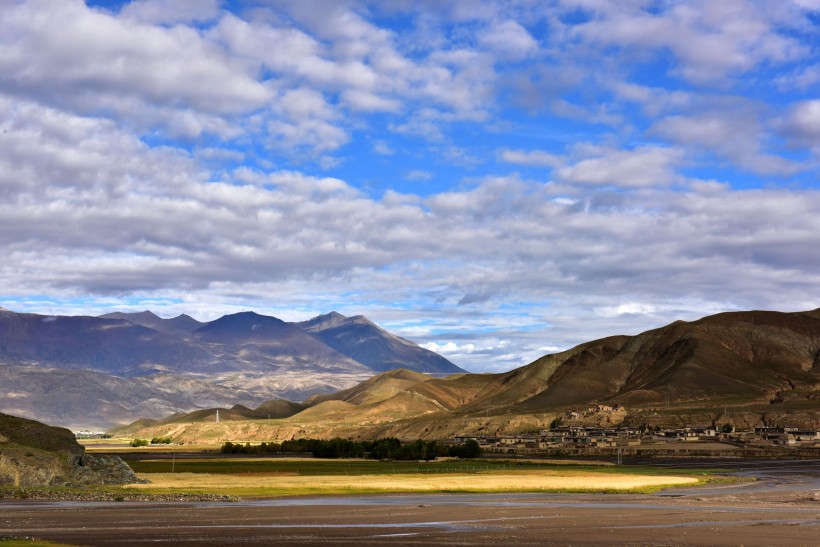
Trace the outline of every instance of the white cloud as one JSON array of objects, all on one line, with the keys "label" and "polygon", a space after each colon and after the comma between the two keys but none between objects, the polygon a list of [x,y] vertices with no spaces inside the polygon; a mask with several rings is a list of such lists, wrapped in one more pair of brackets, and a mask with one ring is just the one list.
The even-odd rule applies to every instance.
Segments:
[{"label": "white cloud", "polygon": [[15,30],[0,35],[0,90],[85,112],[105,107],[114,109],[122,116],[129,116],[130,99],[145,105],[198,109],[208,113],[226,114],[252,111],[261,107],[270,99],[270,92],[218,49],[205,41],[192,29],[181,27],[166,29],[118,19],[108,14],[91,10],[78,0],[34,0],[14,5],[0,12],[0,28]]},{"label": "white cloud", "polygon": [[596,313],[605,317],[612,317],[627,314],[650,314],[656,311],[655,305],[631,302],[614,306],[607,306],[596,309]]},{"label": "white cloud", "polygon": [[338,117],[334,108],[327,102],[322,94],[312,89],[300,88],[287,91],[275,102],[274,109],[281,114],[281,118],[271,120],[268,126],[269,133],[275,140],[277,144],[292,147],[307,146],[315,152],[319,153],[336,149],[348,142],[349,136],[345,130],[332,122]]},{"label": "white cloud", "polygon": [[635,187],[665,185],[678,181],[680,178],[675,169],[683,161],[683,153],[680,149],[654,146],[643,146],[632,150],[603,150],[593,158],[583,159],[572,165],[560,168],[555,171],[556,178],[564,182],[588,185],[607,185],[625,187]]},{"label": "white cloud", "polygon": [[808,100],[794,104],[777,124],[781,133],[791,140],[802,143],[820,153],[820,100]]},{"label": "white cloud", "polygon": [[124,18],[131,19],[146,23],[167,24],[173,24],[208,21],[215,19],[220,10],[218,0],[134,0],[122,7],[121,14]]},{"label": "white cloud", "polygon": [[390,145],[383,141],[378,141],[373,144],[373,151],[377,154],[384,156],[391,156],[395,154],[395,151]]},{"label": "white cloud", "polygon": [[678,144],[707,153],[713,153],[730,159],[743,168],[757,173],[785,175],[794,174],[802,168],[799,164],[777,155],[765,153],[767,133],[755,109],[744,103],[736,104],[724,101],[712,107],[693,114],[668,116],[659,120],[650,130],[651,134],[665,137]]},{"label": "white cloud", "polygon": [[450,355],[466,353],[473,353],[476,349],[475,344],[467,344],[459,345],[453,342],[439,343],[432,342],[420,345],[426,349],[446,355]]},{"label": "white cloud", "polygon": [[530,151],[507,149],[503,149],[498,152],[498,156],[501,161],[512,164],[541,167],[560,167],[564,162],[562,157],[540,150],[534,150]]},{"label": "white cloud", "polygon": [[538,50],[538,43],[529,33],[526,29],[516,22],[511,20],[500,22],[496,22],[479,34],[479,42],[483,45],[499,53],[503,56],[515,59],[525,58]]},{"label": "white cloud", "polygon": [[642,4],[626,7],[619,4],[618,8],[599,4],[583,6],[597,15],[591,21],[573,27],[572,34],[592,44],[613,45],[639,50],[648,48],[656,51],[669,50],[677,57],[679,64],[674,70],[688,80],[700,83],[712,83],[726,77],[747,72],[766,62],[779,63],[801,59],[809,50],[788,34],[780,32],[777,5],[770,4],[771,10],[758,9],[754,3],[742,0],[734,2],[711,2],[707,0],[676,3],[653,10]]},{"label": "white cloud", "polygon": [[399,100],[384,98],[370,92],[359,90],[347,90],[342,93],[342,101],[349,106],[352,110],[368,112],[396,112],[402,109]]}]

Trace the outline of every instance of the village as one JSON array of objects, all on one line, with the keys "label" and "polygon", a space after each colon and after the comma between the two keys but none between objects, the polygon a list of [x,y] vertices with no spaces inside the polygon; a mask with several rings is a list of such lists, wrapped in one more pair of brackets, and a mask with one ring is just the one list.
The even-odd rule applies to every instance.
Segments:
[{"label": "village", "polygon": [[[614,452],[637,455],[705,455],[709,453],[754,452],[780,451],[784,449],[820,449],[820,429],[804,429],[788,426],[762,426],[749,430],[738,430],[731,424],[718,425],[714,424],[671,428],[625,425],[620,422],[627,409],[620,405],[593,404],[585,410],[568,410],[562,418],[554,420],[549,428],[512,435],[456,436],[453,442],[477,441],[486,454],[564,455],[568,454],[593,455]],[[596,426],[583,421],[598,421]]]}]

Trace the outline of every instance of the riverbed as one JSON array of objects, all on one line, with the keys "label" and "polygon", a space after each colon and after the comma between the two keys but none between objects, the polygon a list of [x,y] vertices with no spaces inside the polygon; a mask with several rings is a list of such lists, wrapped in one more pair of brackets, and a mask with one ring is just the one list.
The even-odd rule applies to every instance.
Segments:
[{"label": "riverbed", "polygon": [[591,494],[423,494],[313,497],[215,502],[63,502],[0,501],[0,536],[32,536],[77,545],[268,545],[387,545],[500,545],[603,545],[815,545],[820,537],[820,461],[758,461],[708,462],[710,467],[729,467],[737,474],[757,481],[695,488],[674,488],[653,495]]}]

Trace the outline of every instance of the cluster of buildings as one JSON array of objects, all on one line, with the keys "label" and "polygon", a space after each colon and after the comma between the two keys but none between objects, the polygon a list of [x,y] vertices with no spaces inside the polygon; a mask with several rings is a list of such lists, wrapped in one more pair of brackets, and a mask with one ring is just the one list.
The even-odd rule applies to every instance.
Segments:
[{"label": "cluster of buildings", "polygon": [[569,420],[575,420],[589,418],[598,415],[617,413],[626,413],[626,408],[618,404],[611,405],[605,404],[597,404],[589,406],[586,410],[581,410],[575,409],[565,412],[564,417]]},{"label": "cluster of buildings", "polygon": [[457,436],[453,441],[462,443],[470,439],[475,439],[486,452],[515,452],[521,450],[538,450],[567,449],[575,451],[596,448],[624,448],[645,446],[668,447],[672,443],[730,443],[736,446],[784,446],[820,448],[820,430],[800,430],[794,427],[758,427],[752,432],[741,432],[713,426],[650,429],[646,427],[638,428],[629,426],[607,427],[575,426],[559,426],[547,429],[514,435],[486,436]]},{"label": "cluster of buildings", "polygon": [[[547,429],[527,434],[479,437],[475,438],[483,449],[541,449],[595,447],[606,447],[637,446],[641,444],[641,435],[639,430],[628,428],[564,427],[560,426],[553,429]],[[467,439],[467,437],[457,437],[456,441],[460,439]]]},{"label": "cluster of buildings", "polygon": [[820,430],[801,429],[796,427],[785,427],[770,426],[766,427],[756,427],[754,431],[754,437],[765,444],[771,444],[785,446],[812,446],[820,448]]}]

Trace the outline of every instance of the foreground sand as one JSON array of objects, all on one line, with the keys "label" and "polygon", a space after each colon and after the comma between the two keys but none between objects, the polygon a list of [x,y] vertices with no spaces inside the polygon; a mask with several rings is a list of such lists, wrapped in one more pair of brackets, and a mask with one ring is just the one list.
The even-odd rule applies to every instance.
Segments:
[{"label": "foreground sand", "polygon": [[132,487],[151,492],[179,491],[198,492],[229,492],[241,495],[290,494],[369,492],[486,492],[542,491],[633,491],[666,486],[697,485],[697,478],[682,476],[648,475],[542,470],[511,471],[476,473],[342,475],[307,476],[290,474],[261,473],[257,474],[218,474],[182,473],[140,474],[139,477],[152,482]]}]

